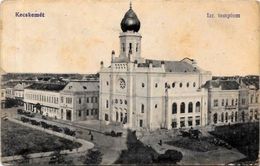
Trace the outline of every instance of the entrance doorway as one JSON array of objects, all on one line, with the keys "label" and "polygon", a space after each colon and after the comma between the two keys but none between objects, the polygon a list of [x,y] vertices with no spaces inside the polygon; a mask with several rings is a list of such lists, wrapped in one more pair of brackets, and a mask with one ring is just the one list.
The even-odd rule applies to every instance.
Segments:
[{"label": "entrance doorway", "polygon": [[71,110],[66,110],[66,120],[71,120]]}]

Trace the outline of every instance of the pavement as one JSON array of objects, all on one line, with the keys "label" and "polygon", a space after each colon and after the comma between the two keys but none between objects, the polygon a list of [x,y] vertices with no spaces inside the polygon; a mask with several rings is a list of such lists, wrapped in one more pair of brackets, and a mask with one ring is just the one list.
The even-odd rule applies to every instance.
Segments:
[{"label": "pavement", "polygon": [[[71,151],[69,150],[63,150],[62,149],[61,154],[66,154],[77,153],[86,152],[94,147],[94,144],[88,141],[70,136],[62,133],[57,132],[37,126],[32,125],[27,123],[24,123],[18,120],[12,118],[8,118],[9,121],[20,124],[21,125],[39,130],[43,132],[63,138],[68,139],[68,140],[77,142],[81,144],[81,146],[80,148],[76,148]],[[28,157],[31,158],[40,158],[48,156],[54,152],[52,151],[48,152],[44,152],[29,154]],[[1,158],[2,162],[6,162],[16,160],[22,159],[22,156],[20,155],[15,155],[17,156],[13,156],[3,157]]]},{"label": "pavement", "polygon": [[[160,139],[164,142],[171,141],[175,139],[175,137],[179,137],[177,131],[159,131],[156,133],[151,134],[153,135],[146,135],[139,139],[144,143],[144,144],[149,145],[160,154],[166,153],[164,152],[169,149],[171,150],[175,150],[180,151],[183,155],[183,156],[182,160],[178,163],[176,164],[185,165],[218,165],[223,164],[223,165],[245,158],[246,156],[241,153],[236,149],[232,148],[234,149],[229,150],[220,146],[218,149],[205,152],[201,152],[193,151],[187,149],[181,148],[163,143],[162,146],[158,145]],[[203,130],[203,135],[208,135],[210,134],[204,131]]]},{"label": "pavement", "polygon": [[[118,159],[120,155],[122,150],[127,149],[126,142],[126,138],[124,137],[113,137],[105,135],[104,136],[104,132],[113,130],[126,132],[126,130],[121,128],[123,127],[122,126],[110,124],[111,125],[107,125],[97,120],[93,120],[74,122],[67,121],[61,120],[54,120],[56,119],[46,120],[42,119],[39,115],[32,119],[34,119],[38,121],[45,121],[49,123],[50,124],[56,125],[62,127],[67,127],[71,129],[75,129],[76,131],[76,138],[79,138],[88,141],[93,142],[96,149],[97,148],[103,154],[102,159],[102,163],[100,164],[112,164]],[[20,119],[20,115],[17,115],[17,111],[15,111],[19,108],[15,107],[17,108],[5,109],[1,110],[2,117],[3,115],[7,115],[9,117],[16,118]],[[93,136],[94,140],[91,140],[91,135],[90,137],[89,130]]]}]

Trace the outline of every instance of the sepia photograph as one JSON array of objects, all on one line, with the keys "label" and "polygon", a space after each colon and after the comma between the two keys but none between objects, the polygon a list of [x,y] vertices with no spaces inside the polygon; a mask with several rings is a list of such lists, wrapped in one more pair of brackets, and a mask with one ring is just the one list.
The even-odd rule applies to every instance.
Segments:
[{"label": "sepia photograph", "polygon": [[260,2],[255,0],[129,0],[2,0],[0,6],[0,21],[1,127],[0,131],[1,137],[1,165],[151,165],[259,165],[259,128],[260,96],[259,84],[260,70]]}]

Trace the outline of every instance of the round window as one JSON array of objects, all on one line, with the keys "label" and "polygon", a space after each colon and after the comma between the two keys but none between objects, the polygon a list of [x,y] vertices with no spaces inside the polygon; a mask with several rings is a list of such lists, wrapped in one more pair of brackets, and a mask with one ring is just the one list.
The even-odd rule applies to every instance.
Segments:
[{"label": "round window", "polygon": [[125,89],[126,85],[125,81],[122,79],[119,80],[119,85],[121,89]]}]

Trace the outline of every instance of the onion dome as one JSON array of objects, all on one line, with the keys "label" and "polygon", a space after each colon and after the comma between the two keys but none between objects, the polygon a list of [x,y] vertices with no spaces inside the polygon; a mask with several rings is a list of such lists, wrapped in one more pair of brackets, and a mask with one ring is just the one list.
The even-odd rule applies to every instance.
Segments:
[{"label": "onion dome", "polygon": [[132,8],[130,3],[130,8],[126,13],[124,16],[124,17],[121,22],[121,28],[123,32],[130,31],[138,32],[140,28],[140,22],[134,11],[133,12]]}]

